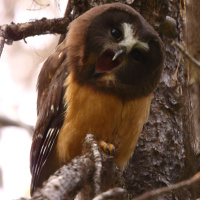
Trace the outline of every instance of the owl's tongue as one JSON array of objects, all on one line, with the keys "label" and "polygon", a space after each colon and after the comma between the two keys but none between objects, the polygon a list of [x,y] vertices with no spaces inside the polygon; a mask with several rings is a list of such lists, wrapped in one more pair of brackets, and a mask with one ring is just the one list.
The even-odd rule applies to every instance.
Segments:
[{"label": "owl's tongue", "polygon": [[106,72],[111,71],[115,68],[120,64],[120,59],[116,58],[118,59],[113,60],[113,58],[115,54],[110,50],[108,50],[104,52],[97,60],[96,67],[96,71],[99,72]]}]

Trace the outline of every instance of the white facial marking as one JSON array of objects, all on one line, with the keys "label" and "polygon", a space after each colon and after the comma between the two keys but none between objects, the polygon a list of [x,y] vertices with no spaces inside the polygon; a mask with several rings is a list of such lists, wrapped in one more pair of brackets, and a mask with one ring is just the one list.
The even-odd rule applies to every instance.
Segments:
[{"label": "white facial marking", "polygon": [[128,54],[131,50],[133,46],[137,46],[140,50],[141,49],[145,51],[148,51],[149,49],[148,43],[143,42],[139,41],[137,37],[135,36],[134,38],[134,31],[131,24],[125,23],[122,24],[122,25],[124,33],[124,37],[122,41],[121,41],[118,43],[122,46],[125,46],[127,49]]}]

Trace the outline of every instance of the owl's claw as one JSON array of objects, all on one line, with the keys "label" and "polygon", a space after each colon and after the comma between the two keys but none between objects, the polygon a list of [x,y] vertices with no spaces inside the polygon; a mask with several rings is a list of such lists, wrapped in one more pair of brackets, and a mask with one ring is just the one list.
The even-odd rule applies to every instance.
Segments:
[{"label": "owl's claw", "polygon": [[115,154],[115,146],[113,144],[107,143],[101,140],[99,143],[100,146],[107,155],[114,156]]}]

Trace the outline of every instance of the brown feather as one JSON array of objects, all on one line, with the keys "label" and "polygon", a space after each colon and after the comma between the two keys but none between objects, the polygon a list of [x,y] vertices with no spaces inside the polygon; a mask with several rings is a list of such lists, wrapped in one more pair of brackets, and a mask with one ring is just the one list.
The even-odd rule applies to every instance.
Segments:
[{"label": "brown feather", "polygon": [[49,86],[47,94],[43,101],[40,105],[40,110],[37,121],[33,136],[31,150],[30,161],[32,177],[31,186],[31,192],[32,194],[36,187],[38,187],[40,175],[42,168],[46,161],[50,152],[53,147],[55,141],[63,122],[64,118],[64,114],[65,110],[62,97],[65,92],[64,82],[68,74],[67,70],[65,65],[61,65],[57,70]]},{"label": "brown feather", "polygon": [[97,140],[103,140],[108,143],[112,143],[116,148],[115,160],[119,167],[123,168],[132,154],[139,136],[144,124],[148,118],[151,99],[151,93],[147,96],[138,98],[134,100],[124,101],[111,94],[106,94],[98,92],[91,88],[86,86],[84,87],[81,86],[73,80],[71,75],[67,79],[65,84],[68,88],[65,94],[65,101],[68,106],[67,113],[66,112],[64,123],[58,137],[57,148],[59,158],[61,163],[70,161],[74,157],[80,154],[82,149],[82,143],[87,133],[93,133]]}]

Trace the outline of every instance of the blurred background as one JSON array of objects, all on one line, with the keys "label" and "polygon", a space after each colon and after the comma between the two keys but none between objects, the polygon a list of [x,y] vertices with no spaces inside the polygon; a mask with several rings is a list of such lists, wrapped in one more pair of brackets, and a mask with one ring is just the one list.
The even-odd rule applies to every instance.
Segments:
[{"label": "blurred background", "polygon": [[[0,199],[16,199],[20,197],[28,197],[31,177],[29,167],[29,157],[31,144],[32,128],[35,124],[36,120],[36,100],[37,96],[36,89],[37,76],[44,61],[55,49],[58,42],[59,36],[57,35],[44,35],[42,36],[38,36],[26,38],[25,41],[14,42],[11,46],[5,45],[0,61]],[[62,17],[66,8],[67,0],[60,0],[58,1],[52,0],[0,0],[0,25],[13,23],[22,23],[31,21],[35,19],[41,19],[42,17],[51,18]],[[21,128],[14,126],[5,126],[8,119],[19,124],[26,128]]]}]

